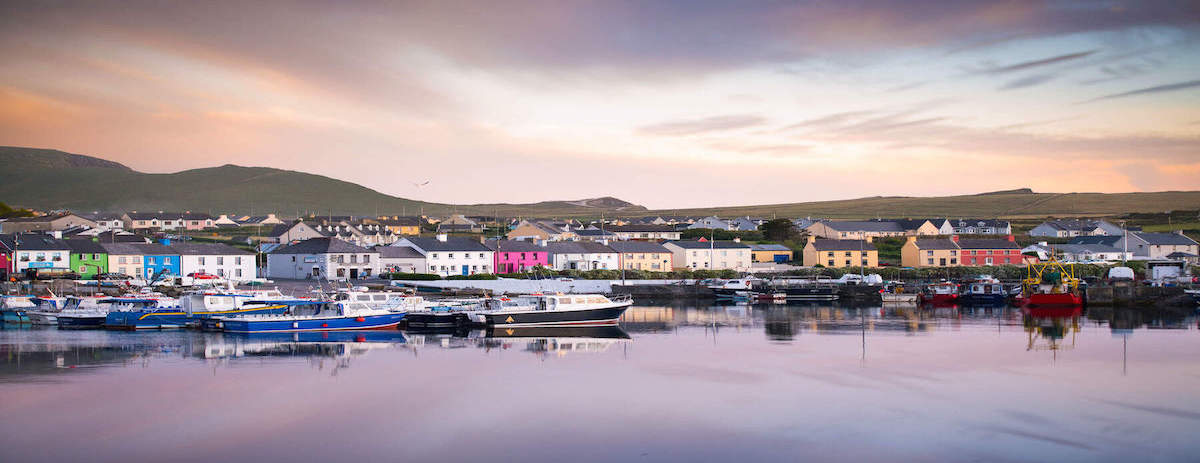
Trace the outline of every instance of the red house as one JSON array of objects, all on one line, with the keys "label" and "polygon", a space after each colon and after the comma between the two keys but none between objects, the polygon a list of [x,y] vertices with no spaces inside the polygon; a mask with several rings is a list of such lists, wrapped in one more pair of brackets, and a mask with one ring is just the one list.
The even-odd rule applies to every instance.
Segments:
[{"label": "red house", "polygon": [[14,238],[14,234],[0,234],[0,280],[7,281],[13,272],[13,255],[15,247]]},{"label": "red house", "polygon": [[956,242],[961,250],[960,263],[965,266],[1016,265],[1022,265],[1024,261],[1020,246],[1016,243],[1013,235],[1009,235],[1004,239],[960,239],[956,234],[951,238]]}]

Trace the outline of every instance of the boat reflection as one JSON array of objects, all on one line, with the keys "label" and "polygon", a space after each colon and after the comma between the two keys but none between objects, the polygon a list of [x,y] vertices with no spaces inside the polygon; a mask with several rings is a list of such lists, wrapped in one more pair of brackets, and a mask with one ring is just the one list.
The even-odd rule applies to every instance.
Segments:
[{"label": "boat reflection", "polygon": [[495,350],[505,351],[519,348],[542,358],[552,355],[560,357],[575,353],[593,353],[604,352],[614,345],[630,342],[630,335],[618,326],[576,327],[515,327],[511,328],[495,327],[484,330],[436,333],[407,331],[411,344],[417,347],[436,347],[444,349],[457,349],[476,348],[488,352]]}]

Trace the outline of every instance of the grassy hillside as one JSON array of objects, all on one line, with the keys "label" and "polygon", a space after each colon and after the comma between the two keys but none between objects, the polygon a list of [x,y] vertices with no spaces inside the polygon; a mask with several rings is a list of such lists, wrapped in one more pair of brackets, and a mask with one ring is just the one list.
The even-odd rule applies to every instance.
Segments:
[{"label": "grassy hillside", "polygon": [[764,205],[652,211],[611,197],[574,201],[549,201],[531,204],[490,204],[456,205],[424,202],[389,196],[359,185],[323,176],[278,169],[228,165],[166,174],[145,174],[111,161],[53,150],[0,146],[0,199],[15,207],[85,211],[100,210],[188,210],[215,213],[275,213],[287,215],[308,212],[339,215],[414,214],[444,215],[454,212],[472,215],[583,217],[665,215],[692,215],[856,218],[891,217],[999,217],[1028,221],[1048,216],[1116,216],[1130,213],[1157,214],[1170,210],[1200,210],[1200,192],[1103,193],[1034,193],[1029,188],[950,197],[874,197],[846,200]]},{"label": "grassy hillside", "polygon": [[424,202],[389,196],[359,185],[322,176],[272,168],[225,166],[190,170],[168,174],[150,174],[134,171],[120,164],[95,158],[56,151],[25,148],[0,147],[0,198],[13,205],[43,209],[100,210],[124,211],[131,210],[187,210],[220,213],[230,212],[264,214],[269,212],[290,215],[305,211],[338,215],[411,214],[447,214],[453,212],[476,215],[586,215],[645,209],[614,198],[603,198],[574,201],[550,201],[533,204],[498,204],[454,205]]},{"label": "grassy hillside", "polygon": [[998,217],[1013,218],[1059,216],[1113,216],[1135,212],[1160,212],[1168,210],[1200,208],[1200,192],[1105,193],[1033,193],[1026,190],[1015,191],[944,197],[875,197],[847,200],[766,205],[656,211],[651,212],[657,214],[682,215],[756,216],[854,218],[893,217]]}]

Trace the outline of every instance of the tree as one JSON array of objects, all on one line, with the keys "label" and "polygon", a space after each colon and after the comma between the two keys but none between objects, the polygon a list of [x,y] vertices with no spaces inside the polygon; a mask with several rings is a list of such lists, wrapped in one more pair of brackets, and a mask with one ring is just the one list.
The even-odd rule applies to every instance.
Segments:
[{"label": "tree", "polygon": [[759,226],[759,229],[767,240],[780,242],[787,241],[799,238],[800,233],[791,220],[787,219],[773,219]]}]

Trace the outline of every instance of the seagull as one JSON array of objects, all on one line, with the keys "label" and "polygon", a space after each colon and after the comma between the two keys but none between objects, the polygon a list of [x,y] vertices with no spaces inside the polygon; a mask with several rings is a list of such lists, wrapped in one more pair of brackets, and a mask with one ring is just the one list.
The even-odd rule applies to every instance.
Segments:
[{"label": "seagull", "polygon": [[425,182],[419,183],[414,182],[412,183],[415,187],[419,188],[429,184],[430,182],[430,180],[426,180]]}]

